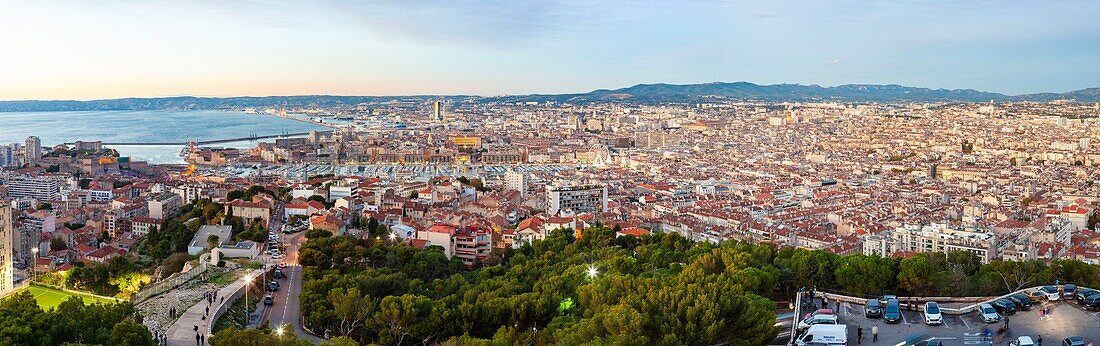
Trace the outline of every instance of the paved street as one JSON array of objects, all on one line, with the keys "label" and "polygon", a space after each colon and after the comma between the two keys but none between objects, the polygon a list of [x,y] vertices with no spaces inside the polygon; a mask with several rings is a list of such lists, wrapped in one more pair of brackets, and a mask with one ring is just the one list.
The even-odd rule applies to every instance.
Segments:
[{"label": "paved street", "polygon": [[320,339],[304,331],[301,327],[300,294],[302,285],[301,268],[298,263],[298,251],[304,235],[304,231],[293,234],[285,235],[283,239],[286,257],[283,261],[288,265],[284,270],[285,277],[279,281],[281,286],[279,290],[274,294],[275,300],[274,304],[264,311],[264,318],[269,321],[271,326],[275,327],[284,324],[294,324],[296,333],[299,337],[318,342]]}]

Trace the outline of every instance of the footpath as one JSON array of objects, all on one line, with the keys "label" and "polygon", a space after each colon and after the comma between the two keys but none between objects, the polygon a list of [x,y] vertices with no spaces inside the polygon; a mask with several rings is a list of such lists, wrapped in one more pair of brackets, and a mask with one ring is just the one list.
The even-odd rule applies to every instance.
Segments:
[{"label": "footpath", "polygon": [[[205,300],[200,301],[192,306],[182,313],[181,317],[172,324],[167,331],[168,345],[173,346],[209,345],[208,341],[210,336],[214,321],[232,305],[235,300],[244,294],[244,280],[237,280],[218,291],[212,304]],[[246,274],[250,277],[255,277],[263,273],[263,269],[258,269]]]}]

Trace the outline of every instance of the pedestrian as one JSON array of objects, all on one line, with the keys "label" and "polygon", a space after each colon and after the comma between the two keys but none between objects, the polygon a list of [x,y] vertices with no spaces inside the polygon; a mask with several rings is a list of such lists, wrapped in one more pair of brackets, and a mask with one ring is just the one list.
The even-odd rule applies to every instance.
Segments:
[{"label": "pedestrian", "polygon": [[861,344],[861,343],[863,332],[862,326],[858,326],[857,329],[857,344]]},{"label": "pedestrian", "polygon": [[196,333],[196,345],[201,346],[201,340],[200,335],[197,331]]},{"label": "pedestrian", "polygon": [[1037,346],[1042,346],[1042,336],[1040,335],[1038,335],[1037,340]]},{"label": "pedestrian", "polygon": [[875,325],[873,325],[871,330],[873,341],[877,343],[878,333],[878,329],[877,324]]},{"label": "pedestrian", "polygon": [[205,345],[205,335],[200,334],[200,345]]},{"label": "pedestrian", "polygon": [[1006,315],[1004,318],[1004,326],[1003,326],[1005,330],[1008,330],[1009,328],[1009,317]]}]

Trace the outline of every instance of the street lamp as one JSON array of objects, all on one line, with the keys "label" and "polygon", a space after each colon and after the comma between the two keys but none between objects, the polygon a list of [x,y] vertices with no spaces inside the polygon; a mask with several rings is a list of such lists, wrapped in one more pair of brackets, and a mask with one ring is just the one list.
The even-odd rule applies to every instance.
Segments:
[{"label": "street lamp", "polygon": [[246,327],[251,321],[251,316],[249,310],[249,304],[248,295],[249,287],[253,278],[251,275],[246,275],[244,278],[245,286],[244,291],[245,289],[245,295],[246,301],[245,299],[246,322]]},{"label": "street lamp", "polygon": [[594,266],[590,265],[587,270],[587,275],[590,279],[594,278],[599,274],[598,269]]},{"label": "street lamp", "polygon": [[395,241],[397,237],[397,234],[395,232],[391,232],[388,237],[389,237],[390,241]]},{"label": "street lamp", "polygon": [[33,258],[31,267],[32,281],[34,281],[37,277],[37,261],[39,249],[38,247],[35,247],[30,250],[33,254]]},{"label": "street lamp", "polygon": [[282,325],[280,325],[276,330],[276,332],[277,336],[282,337],[284,332],[284,329]]}]

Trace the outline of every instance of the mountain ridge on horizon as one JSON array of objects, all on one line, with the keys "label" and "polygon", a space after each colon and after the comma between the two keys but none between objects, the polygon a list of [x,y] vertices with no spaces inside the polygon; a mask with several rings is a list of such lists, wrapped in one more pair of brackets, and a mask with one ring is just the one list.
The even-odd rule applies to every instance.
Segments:
[{"label": "mountain ridge on horizon", "polygon": [[689,84],[651,83],[615,89],[598,89],[583,93],[510,95],[489,97],[466,95],[351,96],[329,95],[256,96],[216,97],[181,96],[161,97],[134,97],[80,101],[76,100],[24,100],[0,101],[0,112],[35,111],[143,110],[189,109],[202,110],[260,107],[312,106],[319,107],[356,105],[361,103],[399,100],[422,101],[433,99],[457,100],[472,99],[482,102],[554,102],[573,103],[613,102],[643,104],[697,102],[710,100],[807,101],[874,103],[931,102],[1005,102],[1071,100],[1082,102],[1100,102],[1100,87],[1089,88],[1060,93],[1053,92],[1011,95],[968,89],[937,89],[904,86],[896,84],[847,84],[825,87],[815,84],[777,84],[763,85],[744,81]]}]

